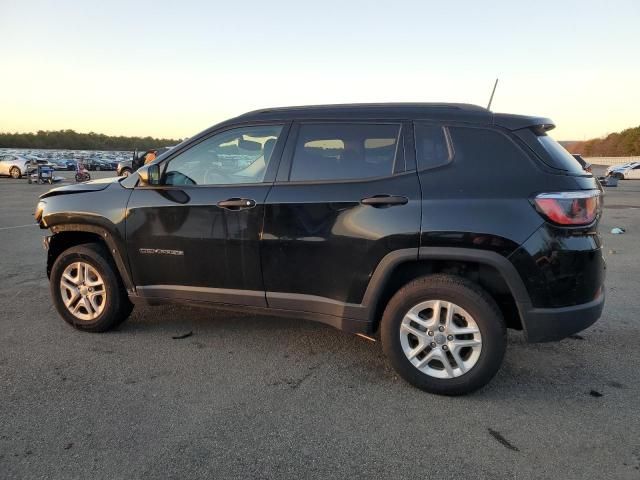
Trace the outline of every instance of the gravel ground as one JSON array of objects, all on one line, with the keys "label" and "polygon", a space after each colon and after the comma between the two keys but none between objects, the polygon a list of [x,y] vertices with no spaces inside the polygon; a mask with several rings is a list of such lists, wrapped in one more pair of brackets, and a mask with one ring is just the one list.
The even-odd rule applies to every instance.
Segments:
[{"label": "gravel ground", "polygon": [[[282,477],[353,478],[539,478],[572,479],[597,478],[640,479],[640,348],[640,181],[624,181],[607,192],[602,228],[608,265],[607,304],[603,318],[579,336],[552,344],[525,344],[519,332],[512,333],[504,366],[490,385],[469,397],[447,398],[422,393],[397,377],[386,362],[379,345],[312,322],[175,307],[136,308],[131,318],[113,333],[88,334],[75,331],[60,319],[50,302],[40,230],[30,225],[37,196],[48,188],[0,178],[0,291],[3,297],[0,318],[0,478],[278,478]],[[614,225],[628,229],[623,236],[608,233]],[[171,337],[193,331],[192,335],[180,340]]]}]

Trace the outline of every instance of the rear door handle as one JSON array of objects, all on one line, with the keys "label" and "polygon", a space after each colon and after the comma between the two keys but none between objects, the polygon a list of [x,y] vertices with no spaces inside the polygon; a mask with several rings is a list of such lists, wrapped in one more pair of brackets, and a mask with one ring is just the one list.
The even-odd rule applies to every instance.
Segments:
[{"label": "rear door handle", "polygon": [[229,198],[229,199],[217,202],[217,207],[224,208],[230,210],[238,210],[247,209],[255,207],[256,203],[254,199],[240,198]]},{"label": "rear door handle", "polygon": [[381,195],[373,195],[375,196],[368,197],[361,200],[361,203],[365,205],[370,205],[376,207],[380,207],[398,205],[404,205],[408,203],[408,198],[403,196]]}]

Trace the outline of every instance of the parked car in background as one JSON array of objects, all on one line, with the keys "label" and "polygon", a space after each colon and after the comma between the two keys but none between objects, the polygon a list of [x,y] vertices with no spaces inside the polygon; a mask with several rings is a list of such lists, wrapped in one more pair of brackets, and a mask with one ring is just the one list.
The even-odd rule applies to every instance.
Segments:
[{"label": "parked car in background", "polygon": [[54,165],[54,169],[57,170],[61,170],[72,171],[76,169],[76,162],[72,160],[58,159],[53,159],[49,161]]},{"label": "parked car in background", "polygon": [[606,175],[615,177],[621,180],[624,179],[640,179],[640,162],[632,162],[621,165],[615,166],[610,166],[606,171]]},{"label": "parked car in background", "polygon": [[5,176],[9,176],[15,179],[19,179],[27,173],[27,165],[31,159],[17,155],[11,154],[0,157],[0,175]]},{"label": "parked car in background", "polygon": [[109,171],[116,170],[118,163],[109,161],[96,158],[89,158],[84,161],[85,166],[88,170],[95,171]]},{"label": "parked car in background", "polygon": [[460,395],[477,389],[489,382],[501,365],[507,344],[507,328],[522,330],[528,342],[559,340],[588,327],[600,317],[604,304],[605,266],[597,227],[602,211],[599,185],[562,146],[546,133],[555,126],[548,118],[494,113],[482,107],[456,104],[377,104],[278,108],[251,112],[208,129],[142,167],[133,175],[58,188],[42,195],[34,216],[42,229],[50,229],[46,267],[54,305],[63,319],[76,329],[99,333],[116,327],[128,317],[135,305],[178,303],[207,305],[319,321],[356,335],[380,335],[383,351],[400,376],[417,387],[438,394]]}]

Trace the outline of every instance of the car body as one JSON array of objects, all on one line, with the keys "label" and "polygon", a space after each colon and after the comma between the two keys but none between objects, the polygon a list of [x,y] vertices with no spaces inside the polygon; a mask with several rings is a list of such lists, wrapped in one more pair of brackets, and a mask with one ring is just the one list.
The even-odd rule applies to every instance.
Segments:
[{"label": "car body", "polygon": [[0,155],[0,176],[9,176],[15,179],[23,178],[21,177],[27,174],[27,165],[31,160],[21,155],[11,154]]},{"label": "car body", "polygon": [[620,179],[640,179],[640,162],[629,162],[622,165],[608,167],[606,171],[606,175],[614,176]]},{"label": "car body", "polygon": [[[401,376],[416,386],[433,393],[462,394],[483,386],[497,371],[506,347],[506,328],[521,329],[529,342],[558,340],[586,328],[600,317],[604,303],[604,263],[598,231],[601,192],[595,179],[546,133],[554,124],[546,118],[494,113],[477,106],[458,104],[369,104],[279,108],[252,112],[214,126],[175,147],[127,178],[108,179],[54,189],[43,195],[34,214],[42,229],[49,229],[47,266],[55,305],[65,321],[83,330],[104,331],[125,319],[134,304],[181,303],[272,314],[322,322],[352,334],[380,335],[385,353]],[[89,292],[86,287],[100,280],[103,293]]]}]

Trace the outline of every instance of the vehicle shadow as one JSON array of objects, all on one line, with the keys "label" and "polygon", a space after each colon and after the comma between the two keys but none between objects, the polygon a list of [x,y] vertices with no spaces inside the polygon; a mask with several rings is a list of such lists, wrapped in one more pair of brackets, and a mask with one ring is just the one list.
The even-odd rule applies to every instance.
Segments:
[{"label": "vehicle shadow", "polygon": [[[293,359],[301,367],[315,369],[320,360],[328,370],[350,371],[344,378],[348,381],[374,383],[384,387],[422,393],[400,379],[386,360],[379,341],[373,342],[312,321],[178,306],[170,306],[165,308],[149,307],[136,308],[132,317],[118,329],[117,333],[169,337],[188,335],[182,339],[175,339],[176,343],[187,342],[196,349],[218,348],[220,344],[231,345],[236,353],[250,355],[256,351],[265,352],[274,363],[273,368],[281,368]],[[554,343],[528,344],[521,332],[509,332],[509,344],[502,368],[488,386],[464,398],[489,399],[499,400],[507,395],[511,398],[543,395],[552,400],[578,395],[593,396],[604,390],[620,390],[626,388],[624,378],[616,378],[614,366],[602,361],[608,355],[598,351],[603,346],[593,341],[598,333],[588,330],[582,334]],[[281,352],[281,356],[274,356],[272,352]]]}]

